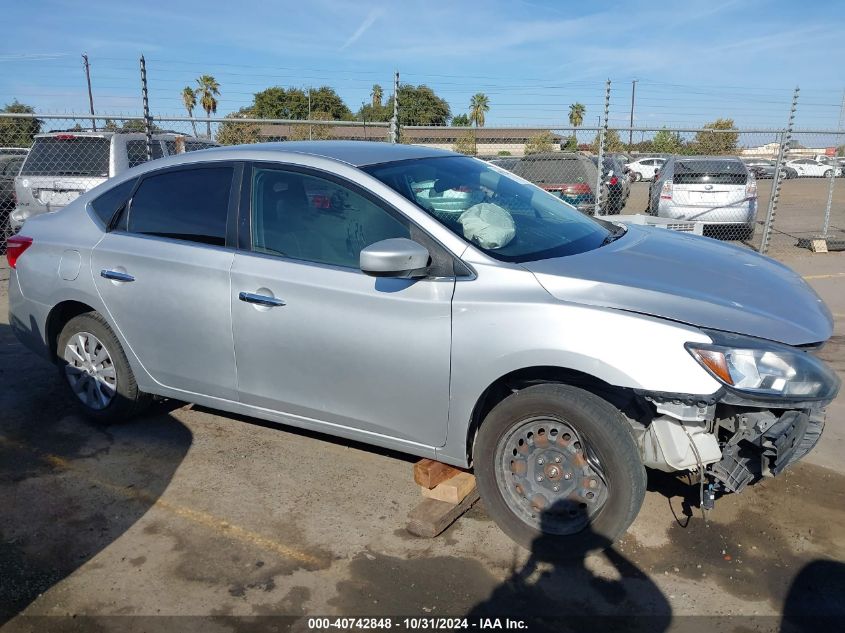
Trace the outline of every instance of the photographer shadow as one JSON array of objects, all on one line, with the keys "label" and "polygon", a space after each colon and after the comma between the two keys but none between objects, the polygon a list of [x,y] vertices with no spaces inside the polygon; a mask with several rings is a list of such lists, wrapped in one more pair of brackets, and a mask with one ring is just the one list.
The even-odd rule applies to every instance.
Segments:
[{"label": "photographer shadow", "polygon": [[[558,536],[543,534],[532,541],[530,557],[520,568],[513,567],[510,577],[494,589],[488,599],[474,606],[467,615],[471,618],[505,618],[527,622],[527,630],[554,633],[590,630],[615,630],[659,632],[667,630],[672,620],[672,611],[668,600],[655,583],[604,536],[595,532],[589,523],[581,540],[589,545],[581,548],[562,546]],[[547,526],[556,512],[560,512],[569,506],[561,504],[547,508],[541,517],[541,524]]]}]

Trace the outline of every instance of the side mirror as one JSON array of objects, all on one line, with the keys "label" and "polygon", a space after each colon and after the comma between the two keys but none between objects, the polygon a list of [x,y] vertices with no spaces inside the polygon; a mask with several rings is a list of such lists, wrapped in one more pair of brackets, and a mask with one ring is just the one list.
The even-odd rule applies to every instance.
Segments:
[{"label": "side mirror", "polygon": [[377,242],[363,249],[360,254],[360,268],[365,274],[376,277],[411,278],[426,277],[430,258],[428,250],[419,244],[407,238],[392,238]]}]

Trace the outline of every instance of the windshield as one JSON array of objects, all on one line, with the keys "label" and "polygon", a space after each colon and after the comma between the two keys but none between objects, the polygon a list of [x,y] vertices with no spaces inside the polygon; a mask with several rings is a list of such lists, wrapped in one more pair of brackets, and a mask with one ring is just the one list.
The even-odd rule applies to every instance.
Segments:
[{"label": "windshield", "polygon": [[539,188],[511,176],[474,158],[454,156],[412,160],[374,165],[363,169],[423,209],[445,226],[496,259],[513,262],[522,262],[576,254],[600,247],[611,234],[612,226],[587,217],[568,204]]}]

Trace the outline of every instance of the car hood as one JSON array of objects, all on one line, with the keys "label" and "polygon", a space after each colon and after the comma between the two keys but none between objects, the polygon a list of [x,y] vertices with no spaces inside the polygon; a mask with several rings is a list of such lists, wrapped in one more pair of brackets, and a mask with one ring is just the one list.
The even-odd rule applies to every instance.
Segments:
[{"label": "car hood", "polygon": [[833,318],[827,307],[811,287],[797,274],[782,264],[744,248],[660,228],[630,225],[625,236],[609,244],[591,251],[571,256],[524,263],[548,292],[557,299],[582,304],[619,309],[660,317],[693,325],[778,341],[792,346],[826,341],[833,333]]}]

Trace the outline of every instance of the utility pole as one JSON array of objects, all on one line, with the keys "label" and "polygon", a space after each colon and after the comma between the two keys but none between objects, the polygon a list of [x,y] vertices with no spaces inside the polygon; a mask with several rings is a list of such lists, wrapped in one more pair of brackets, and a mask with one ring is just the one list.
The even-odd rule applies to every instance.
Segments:
[{"label": "utility pole", "polygon": [[310,122],[311,118],[311,88],[309,85],[308,92],[308,113],[307,117],[309,121],[309,140],[313,140],[312,136],[312,132],[313,128]]},{"label": "utility pole", "polygon": [[[83,53],[82,56],[86,77],[89,100],[90,113],[93,117],[95,113],[94,110],[93,98],[90,75],[90,67],[87,53]],[[96,121],[92,117],[92,130],[96,132]]]},{"label": "utility pole", "polygon": [[361,111],[363,122],[364,139],[368,141],[367,130],[367,126],[365,106],[365,102],[362,101],[361,106]]},{"label": "utility pole", "polygon": [[[638,80],[634,79],[632,82],[631,104],[630,113],[629,127],[633,128],[634,116],[635,92],[636,84]],[[629,131],[629,136],[628,151],[630,152],[632,148],[632,138],[633,130],[631,129]]]}]

